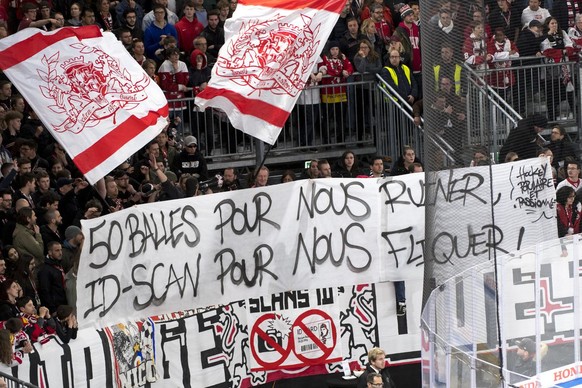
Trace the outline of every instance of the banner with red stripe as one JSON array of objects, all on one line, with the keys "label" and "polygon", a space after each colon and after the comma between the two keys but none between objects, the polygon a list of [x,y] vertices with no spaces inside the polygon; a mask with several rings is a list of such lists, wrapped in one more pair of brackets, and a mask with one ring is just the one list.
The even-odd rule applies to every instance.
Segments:
[{"label": "banner with red stripe", "polygon": [[101,33],[97,25],[77,28],[63,28],[49,33],[33,28],[25,29],[0,41],[0,66],[57,141],[61,144],[90,183],[94,183],[115,168],[150,141],[167,125],[168,105],[161,89],[142,69],[112,33]]},{"label": "banner with red stripe", "polygon": [[295,1],[273,0],[244,0],[239,2],[233,18],[226,20],[225,31],[226,42],[220,52],[207,88],[196,97],[196,104],[202,108],[213,107],[224,111],[234,127],[269,144],[274,144],[300,93],[304,89],[307,79],[321,52],[346,3],[342,0],[303,0]]}]

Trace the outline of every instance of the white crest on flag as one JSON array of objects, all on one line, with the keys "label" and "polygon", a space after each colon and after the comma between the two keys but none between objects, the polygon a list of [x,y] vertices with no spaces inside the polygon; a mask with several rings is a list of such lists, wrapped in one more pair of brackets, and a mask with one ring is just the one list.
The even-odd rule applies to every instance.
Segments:
[{"label": "white crest on flag", "polygon": [[86,128],[91,128],[96,126],[103,120],[110,118],[115,122],[115,114],[120,109],[131,110],[135,108],[139,102],[143,101],[148,97],[144,90],[150,84],[150,79],[144,74],[141,80],[135,83],[128,71],[121,65],[119,61],[99,49],[87,46],[81,43],[69,44],[70,49],[78,51],[81,55],[64,61],[60,61],[60,50],[48,58],[44,55],[40,61],[46,68],[46,72],[40,69],[36,70],[40,77],[47,84],[38,86],[42,95],[55,104],[47,106],[51,111],[63,117],[63,122],[59,125],[53,125],[53,129],[58,132],[69,131],[76,134],[81,132]]},{"label": "white crest on flag", "polygon": [[290,96],[296,96],[304,87],[303,75],[311,68],[314,62],[314,55],[319,44],[319,35],[321,23],[312,26],[312,18],[307,15],[303,14],[293,22],[283,22],[285,16],[278,14],[270,20],[252,20],[247,23],[242,23],[236,40],[229,41],[227,50],[228,56],[221,56],[216,64],[218,74],[229,79],[239,85],[248,86],[254,91],[268,90],[275,94],[286,94]]}]

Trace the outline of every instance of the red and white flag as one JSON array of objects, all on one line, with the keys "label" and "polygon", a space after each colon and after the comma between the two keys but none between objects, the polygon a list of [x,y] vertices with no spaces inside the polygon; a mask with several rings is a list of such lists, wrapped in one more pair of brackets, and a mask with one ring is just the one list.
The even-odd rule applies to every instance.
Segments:
[{"label": "red and white flag", "polygon": [[10,79],[57,141],[61,144],[90,183],[94,183],[119,165],[155,137],[167,124],[168,104],[161,89],[143,70],[112,33],[102,33],[96,25],[77,28],[63,28],[48,33],[35,28],[27,28],[15,34],[0,40],[0,67]]},{"label": "red and white flag", "polygon": [[196,98],[196,104],[202,108],[211,107],[219,108],[226,113],[234,127],[269,144],[274,144],[300,93],[303,89],[311,71],[343,9],[347,0],[239,0],[234,16],[226,21],[225,30],[226,43],[221,49],[208,86]]}]

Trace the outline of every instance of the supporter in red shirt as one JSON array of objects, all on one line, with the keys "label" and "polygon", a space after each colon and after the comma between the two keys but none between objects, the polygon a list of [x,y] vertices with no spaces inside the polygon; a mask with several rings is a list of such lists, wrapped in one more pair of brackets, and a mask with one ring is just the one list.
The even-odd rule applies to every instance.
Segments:
[{"label": "supporter in red shirt", "polygon": [[175,26],[178,36],[179,48],[187,54],[191,53],[193,49],[193,42],[195,38],[199,36],[204,29],[204,26],[200,23],[196,17],[194,3],[190,0],[184,6],[184,15]]},{"label": "supporter in red shirt", "polygon": [[392,30],[394,29],[394,24],[392,14],[389,7],[384,6],[382,0],[373,0],[372,4],[368,6],[368,5],[364,7],[360,16],[360,20],[364,20],[372,17],[372,13],[371,9],[374,4],[378,4],[382,6],[382,18],[386,23],[390,25]]},{"label": "supporter in red shirt", "polygon": [[379,4],[373,4],[370,9],[371,9],[371,14],[370,18],[374,21],[377,33],[385,45],[389,43],[389,39],[393,32],[393,28],[392,19],[386,20],[384,16],[384,9],[385,7]]}]

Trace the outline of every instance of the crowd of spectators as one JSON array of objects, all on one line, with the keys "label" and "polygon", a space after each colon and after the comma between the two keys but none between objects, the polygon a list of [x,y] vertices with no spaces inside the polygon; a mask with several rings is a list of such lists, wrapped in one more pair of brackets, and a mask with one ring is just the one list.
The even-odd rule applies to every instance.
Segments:
[{"label": "crowd of spectators", "polygon": [[[55,334],[65,342],[76,337],[75,298],[74,286],[84,237],[79,222],[140,204],[275,184],[266,165],[260,168],[242,183],[235,168],[226,168],[218,178],[211,175],[196,136],[177,137],[173,126],[183,124],[185,104],[172,103],[172,123],[145,147],[96,184],[90,186],[68,156],[4,75],[0,75],[0,245],[0,321],[5,322],[0,334],[0,362],[7,364],[22,362],[22,354],[31,351],[30,344]],[[424,112],[422,77],[430,77],[438,96],[430,106],[442,135],[457,148],[463,146],[460,135],[465,131],[463,61],[478,69],[489,67],[499,70],[490,81],[494,88],[510,90],[510,97],[519,93],[513,72],[503,72],[512,59],[522,56],[545,56],[556,62],[576,58],[582,33],[582,4],[575,0],[545,0],[552,6],[540,7],[540,0],[503,0],[482,2],[451,0],[437,0],[428,23],[421,25],[419,3],[386,4],[381,0],[347,2],[319,62],[314,65],[308,85],[330,85],[322,89],[305,89],[296,108],[305,120],[302,145],[313,145],[315,128],[322,117],[341,127],[345,121],[335,113],[337,104],[347,104],[349,91],[345,86],[355,72],[374,80],[377,73],[413,108],[415,122],[420,126]],[[98,25],[103,30],[113,32],[142,67],[159,84],[169,100],[195,95],[205,88],[224,41],[224,24],[237,7],[237,0],[138,1],[132,0],[67,1],[0,1],[0,39],[25,28],[38,28],[49,31],[66,26]],[[568,190],[558,190],[558,212],[562,235],[579,232],[580,214],[572,211],[580,173],[576,151],[566,142],[564,130],[557,125],[548,149],[536,149],[539,130],[548,124],[530,116],[515,130],[516,146],[507,145],[503,157],[509,161],[533,155],[552,155],[556,179],[562,177]],[[383,157],[373,157],[363,164],[352,151],[346,151],[338,161],[311,160],[305,171],[283,171],[281,183],[304,179],[381,177],[422,171],[423,167],[413,148],[406,146],[392,167]],[[420,32],[438,37],[440,57],[433,64],[421,66]],[[549,96],[558,94],[557,100],[573,98],[573,92],[559,86],[570,83],[567,73],[549,79]],[[372,124],[362,112],[369,107],[364,95],[354,106],[361,140]],[[472,165],[488,163],[488,151],[477,149]],[[212,134],[203,127],[189,133],[206,133],[205,143],[213,143]],[[549,120],[555,119],[557,104],[548,107]],[[10,358],[2,351],[7,340],[11,348]],[[523,106],[517,105],[518,112],[525,113]]]},{"label": "crowd of spectators", "polygon": [[[430,17],[421,24],[419,3],[413,0],[402,3],[379,0],[355,1],[347,2],[318,62],[314,64],[308,86],[321,84],[322,88],[308,88],[301,93],[296,110],[301,133],[296,136],[300,146],[314,146],[316,130],[323,119],[331,129],[322,135],[322,143],[333,143],[340,138],[340,129],[354,130],[359,142],[373,135],[373,126],[369,113],[369,93],[361,93],[357,96],[344,85],[353,81],[373,80],[377,73],[411,106],[417,125],[426,113],[423,101],[422,78],[427,76],[437,94],[426,107],[438,123],[436,130],[457,151],[468,144],[466,136],[465,98],[466,88],[462,65],[466,63],[477,70],[489,68],[495,70],[489,77],[489,84],[509,100],[522,116],[526,116],[525,88],[542,82],[535,71],[528,75],[507,70],[518,57],[544,56],[553,62],[576,59],[582,34],[582,7],[578,0],[529,0],[489,0],[479,1],[439,0],[427,6]],[[206,87],[220,49],[225,42],[224,24],[236,8],[237,0],[161,0],[76,2],[19,0],[0,4],[0,38],[23,28],[57,29],[66,26],[97,25],[104,30],[113,32],[136,60],[161,87],[167,98],[172,100],[194,96]],[[172,102],[170,109],[176,125],[181,125],[186,133],[197,133],[206,157],[212,153],[215,133],[213,122],[222,118],[211,117],[209,112],[194,112],[195,122],[183,122],[193,115],[184,113],[189,106],[182,102]],[[548,119],[552,121],[560,115],[560,102],[568,101],[571,114],[574,108],[574,87],[567,69],[555,67],[555,75],[544,78]],[[436,52],[434,63],[422,65],[420,33],[430,35],[437,47],[429,47]],[[235,153],[242,136],[227,124],[221,137],[228,140],[228,153]],[[25,106],[13,106],[9,88],[0,91],[0,102],[5,110],[24,112]],[[15,137],[14,122],[4,136]],[[348,120],[347,110],[353,111]]]},{"label": "crowd of spectators", "polygon": [[[24,323],[23,331],[33,343],[53,334],[65,341],[75,338],[76,326],[74,307],[76,303],[75,282],[84,237],[80,227],[80,220],[90,219],[140,204],[242,189],[246,187],[263,187],[274,183],[268,167],[263,166],[245,182],[240,182],[238,172],[233,168],[226,168],[219,177],[210,176],[205,158],[199,151],[197,138],[191,135],[177,143],[167,128],[141,150],[94,185],[89,185],[64,151],[33,113],[11,111],[4,116],[7,128],[4,133],[9,140],[3,142],[0,190],[0,244],[3,249],[0,258],[0,322],[18,319]],[[400,174],[422,171],[422,167],[412,148],[407,147],[392,168],[383,157],[374,157],[366,164],[357,160],[355,152],[346,151],[338,161],[312,160],[305,172],[285,171],[281,176],[281,183],[302,179],[313,179],[337,177],[381,177],[391,174]],[[21,353],[30,351],[24,340],[21,345],[13,341],[14,363],[22,359]]]}]

